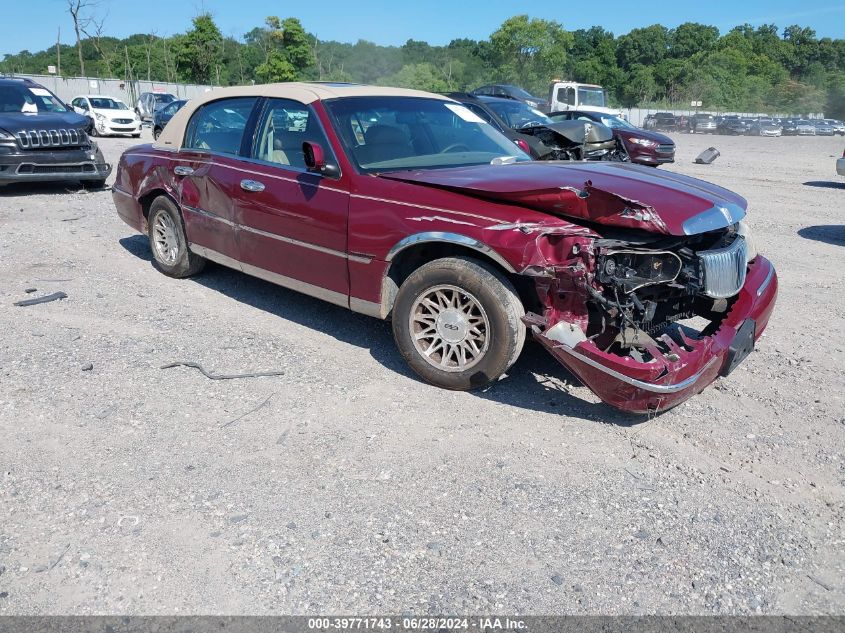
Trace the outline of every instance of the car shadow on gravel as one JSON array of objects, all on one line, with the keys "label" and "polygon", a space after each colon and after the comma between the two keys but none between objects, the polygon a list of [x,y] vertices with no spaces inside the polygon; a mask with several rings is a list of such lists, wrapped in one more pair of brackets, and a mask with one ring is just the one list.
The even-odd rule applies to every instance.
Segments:
[{"label": "car shadow on gravel", "polygon": [[816,225],[802,228],[798,230],[798,234],[803,238],[841,246],[845,246],[845,225]]},{"label": "car shadow on gravel", "polygon": [[816,187],[818,188],[841,189],[845,189],[845,181],[841,182],[833,181],[808,181],[803,183],[804,186]]},{"label": "car shadow on gravel", "polygon": [[[220,265],[210,263],[203,272],[189,280],[237,301],[298,324],[330,335],[343,342],[368,350],[373,358],[387,369],[414,380],[420,380],[404,361],[394,345],[390,324],[308,296]],[[558,413],[627,426],[646,421],[648,417],[623,413],[603,403],[589,402],[568,393],[565,386],[579,384],[570,372],[558,363],[538,344],[529,340],[520,357],[506,379],[473,394],[480,398],[543,413]],[[148,239],[140,234],[118,240],[120,244],[129,254],[147,262],[152,262]]]},{"label": "car shadow on gravel", "polygon": [[79,193],[83,190],[90,193],[94,193],[104,191],[110,189],[107,187],[98,189],[86,187],[75,181],[51,183],[16,183],[5,185],[0,188],[0,198],[8,198],[21,197],[31,195],[66,195],[75,193]]}]

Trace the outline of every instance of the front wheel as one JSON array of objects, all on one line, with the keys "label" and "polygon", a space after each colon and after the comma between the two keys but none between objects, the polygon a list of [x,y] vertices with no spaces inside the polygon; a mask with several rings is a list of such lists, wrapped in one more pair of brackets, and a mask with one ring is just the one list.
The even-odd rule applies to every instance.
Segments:
[{"label": "front wheel", "polygon": [[501,272],[486,263],[467,257],[450,257],[432,261],[420,267],[405,280],[398,292],[392,313],[392,326],[395,341],[400,352],[412,369],[427,382],[450,390],[468,390],[482,387],[498,379],[514,364],[522,349],[527,334],[523,322],[524,308],[512,284]]},{"label": "front wheel", "polygon": [[166,275],[177,278],[183,278],[196,274],[204,268],[206,260],[190,251],[188,247],[181,216],[174,202],[165,196],[160,196],[151,203],[148,220],[148,234],[153,255],[157,267]]}]

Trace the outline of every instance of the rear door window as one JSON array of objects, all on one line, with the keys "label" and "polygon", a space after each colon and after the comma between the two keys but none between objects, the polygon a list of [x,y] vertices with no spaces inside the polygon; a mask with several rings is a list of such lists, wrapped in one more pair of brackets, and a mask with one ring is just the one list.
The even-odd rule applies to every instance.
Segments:
[{"label": "rear door window", "polygon": [[184,147],[234,155],[241,155],[241,147],[248,120],[258,97],[240,97],[214,101],[203,106],[194,113],[189,123]]}]

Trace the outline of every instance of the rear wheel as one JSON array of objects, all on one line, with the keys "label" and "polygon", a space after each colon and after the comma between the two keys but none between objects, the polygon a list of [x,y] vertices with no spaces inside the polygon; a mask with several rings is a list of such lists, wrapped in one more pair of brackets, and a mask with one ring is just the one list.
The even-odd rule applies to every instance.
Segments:
[{"label": "rear wheel", "polygon": [[162,131],[162,129],[158,127],[155,127],[153,131],[153,136],[154,140],[158,140],[159,137]]},{"label": "rear wheel", "polygon": [[183,278],[196,274],[204,268],[206,260],[190,251],[188,247],[181,216],[178,209],[171,199],[164,196],[160,196],[151,203],[148,220],[148,232],[152,253],[157,267],[166,275],[177,278]]},{"label": "rear wheel", "polygon": [[436,260],[424,265],[412,273],[401,286],[394,305],[392,319],[393,334],[399,351],[414,371],[427,382],[446,389],[467,390],[482,387],[498,379],[513,365],[522,349],[527,331],[522,321],[524,308],[513,286],[501,272],[486,263],[468,257],[451,257]]}]

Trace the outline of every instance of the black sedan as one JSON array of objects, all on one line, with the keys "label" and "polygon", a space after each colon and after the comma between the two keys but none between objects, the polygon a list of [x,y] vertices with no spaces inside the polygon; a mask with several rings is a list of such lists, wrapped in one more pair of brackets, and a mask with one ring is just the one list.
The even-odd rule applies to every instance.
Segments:
[{"label": "black sedan", "polygon": [[156,111],[153,116],[153,136],[155,140],[157,140],[162,131],[171,118],[187,103],[187,100],[177,100],[170,103]]},{"label": "black sedan", "polygon": [[675,145],[672,139],[665,135],[657,132],[639,128],[627,121],[616,116],[603,113],[585,110],[553,112],[548,116],[554,121],[571,120],[586,120],[600,123],[612,129],[614,135],[624,146],[632,162],[652,166],[674,162]]}]

